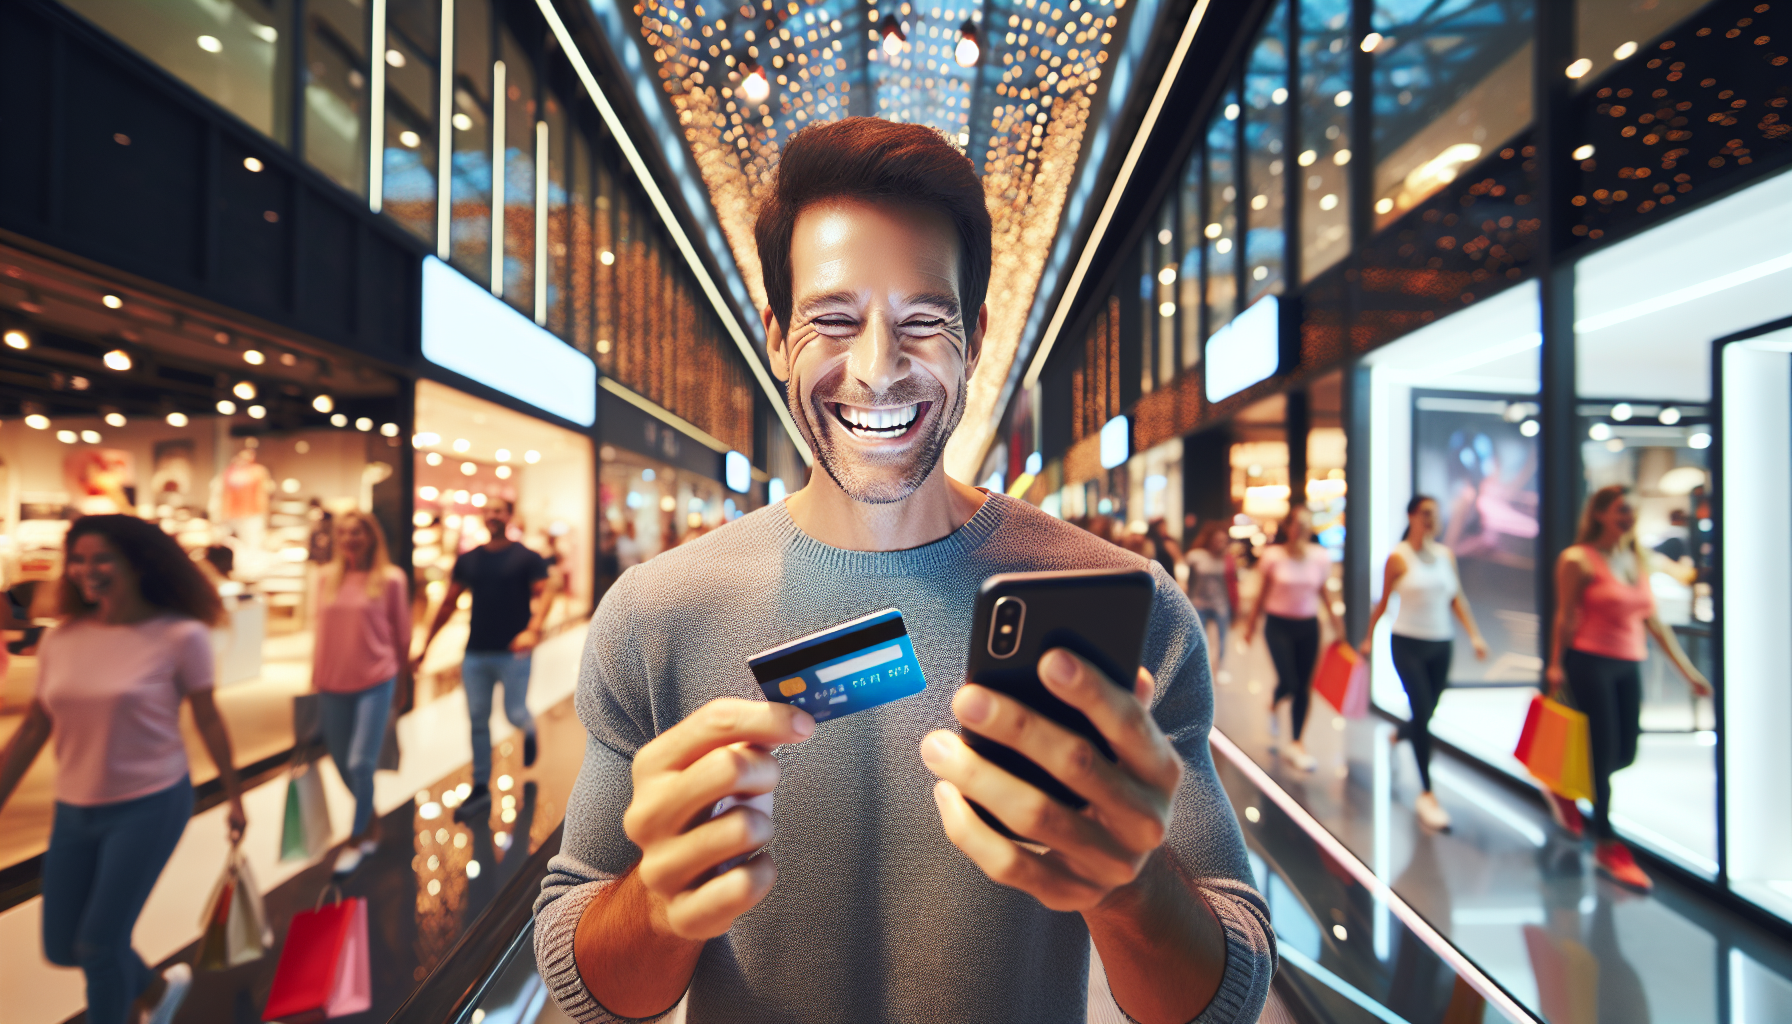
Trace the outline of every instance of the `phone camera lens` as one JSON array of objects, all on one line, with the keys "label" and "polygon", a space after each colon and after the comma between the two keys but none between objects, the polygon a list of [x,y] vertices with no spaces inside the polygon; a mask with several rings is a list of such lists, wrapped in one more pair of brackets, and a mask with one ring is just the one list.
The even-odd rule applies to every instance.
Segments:
[{"label": "phone camera lens", "polygon": [[1018,649],[1025,611],[1024,603],[1015,598],[1005,597],[998,600],[993,611],[989,650],[992,656],[1002,658],[1012,656]]}]

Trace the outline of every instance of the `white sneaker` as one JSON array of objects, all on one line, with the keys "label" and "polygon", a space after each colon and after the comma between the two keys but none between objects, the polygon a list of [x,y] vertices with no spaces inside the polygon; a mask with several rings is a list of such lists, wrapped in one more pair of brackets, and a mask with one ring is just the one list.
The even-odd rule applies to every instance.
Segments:
[{"label": "white sneaker", "polygon": [[361,846],[344,846],[338,853],[333,869],[333,875],[340,878],[351,874],[359,867],[365,856]]},{"label": "white sneaker", "polygon": [[1430,793],[1421,793],[1415,802],[1416,814],[1422,825],[1435,831],[1448,831],[1451,826],[1451,817],[1441,806],[1434,795]]},{"label": "white sneaker", "polygon": [[192,968],[187,963],[176,963],[168,968],[162,975],[166,987],[162,998],[146,1017],[146,1024],[171,1024],[179,1008],[189,992],[193,976]]},{"label": "white sneaker", "polygon": [[1317,760],[1309,753],[1303,750],[1290,750],[1284,756],[1297,768],[1304,772],[1314,772],[1318,766]]}]

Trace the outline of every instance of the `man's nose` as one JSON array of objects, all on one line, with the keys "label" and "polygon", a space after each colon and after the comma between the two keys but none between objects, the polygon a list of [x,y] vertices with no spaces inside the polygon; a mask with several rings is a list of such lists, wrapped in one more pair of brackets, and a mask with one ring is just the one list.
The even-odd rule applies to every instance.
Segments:
[{"label": "man's nose", "polygon": [[848,372],[857,380],[875,393],[882,393],[908,374],[907,360],[894,327],[885,316],[874,314],[869,320],[865,330],[854,342],[848,356]]}]

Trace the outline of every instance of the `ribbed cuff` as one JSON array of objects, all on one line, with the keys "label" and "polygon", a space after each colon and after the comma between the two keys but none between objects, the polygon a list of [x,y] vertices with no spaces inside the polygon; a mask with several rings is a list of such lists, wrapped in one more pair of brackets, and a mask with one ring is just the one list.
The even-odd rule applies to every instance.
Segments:
[{"label": "ribbed cuff", "polygon": [[595,999],[579,973],[574,952],[574,940],[579,923],[590,902],[607,886],[614,883],[615,879],[602,879],[578,886],[566,891],[538,911],[535,922],[534,946],[538,971],[549,991],[563,1012],[579,1024],[632,1024],[667,1020],[676,1004],[663,1013],[647,1018],[626,1018],[611,1012]]},{"label": "ribbed cuff", "polygon": [[1222,927],[1226,941],[1226,966],[1220,985],[1207,1008],[1191,1024],[1236,1024],[1256,1021],[1263,1010],[1276,967],[1274,939],[1267,923],[1248,902],[1204,886],[1198,889]]}]

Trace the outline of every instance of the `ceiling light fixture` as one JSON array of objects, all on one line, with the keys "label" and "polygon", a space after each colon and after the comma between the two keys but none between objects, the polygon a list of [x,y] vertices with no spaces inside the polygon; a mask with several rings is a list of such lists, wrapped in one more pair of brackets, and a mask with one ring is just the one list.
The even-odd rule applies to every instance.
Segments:
[{"label": "ceiling light fixture", "polygon": [[900,53],[906,38],[899,22],[894,14],[886,15],[880,27],[881,39],[881,47],[886,54],[892,57]]},{"label": "ceiling light fixture", "polygon": [[105,366],[112,370],[122,372],[130,370],[133,364],[130,355],[121,349],[115,349],[106,353],[102,360]]},{"label": "ceiling light fixture", "polygon": [[24,331],[17,329],[9,329],[4,334],[4,342],[7,347],[21,351],[29,349],[31,344],[31,339]]},{"label": "ceiling light fixture", "polygon": [[326,414],[330,413],[334,411],[334,405],[333,398],[327,394],[319,394],[312,400],[312,406],[315,411]]},{"label": "ceiling light fixture", "polygon": [[263,365],[267,359],[261,351],[254,349],[244,350],[243,357],[243,361],[251,365]]},{"label": "ceiling light fixture", "polygon": [[960,26],[959,35],[954,54],[956,62],[959,66],[967,68],[973,67],[979,62],[981,55],[981,45],[976,27],[971,20],[967,20]]},{"label": "ceiling light fixture", "polygon": [[178,411],[171,411],[165,417],[165,422],[169,425],[178,428],[187,426],[189,422],[189,418],[185,413]]},{"label": "ceiling light fixture", "polygon": [[39,430],[46,430],[50,425],[50,419],[41,413],[30,413],[23,418],[26,426],[32,429]]},{"label": "ceiling light fixture", "polygon": [[257,396],[257,391],[253,383],[248,381],[240,381],[233,386],[232,391],[235,396],[246,401],[252,400]]},{"label": "ceiling light fixture", "polygon": [[770,95],[770,83],[763,68],[754,61],[741,61],[739,66],[742,76],[740,90],[748,101],[754,103],[763,103]]}]

